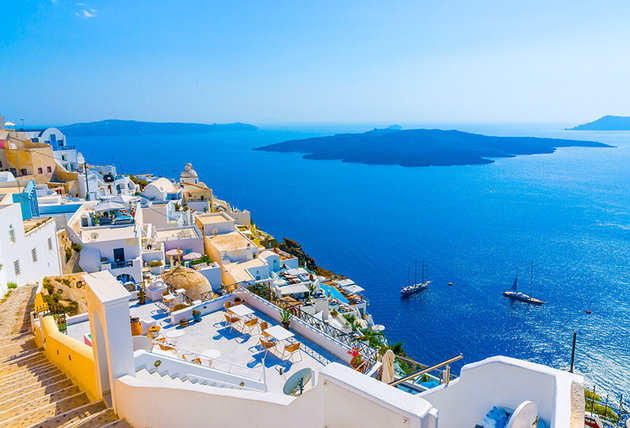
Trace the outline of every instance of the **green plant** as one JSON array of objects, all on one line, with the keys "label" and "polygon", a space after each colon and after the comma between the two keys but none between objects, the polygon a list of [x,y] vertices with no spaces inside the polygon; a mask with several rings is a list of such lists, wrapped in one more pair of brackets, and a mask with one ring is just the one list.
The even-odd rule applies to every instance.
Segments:
[{"label": "green plant", "polygon": [[143,288],[141,288],[138,293],[138,299],[140,304],[144,304],[146,299],[146,294]]},{"label": "green plant", "polygon": [[9,282],[8,281],[7,286],[9,290],[15,289],[17,288],[17,284],[13,282]]},{"label": "green plant", "polygon": [[338,308],[334,308],[330,311],[330,315],[333,317],[337,317],[339,313],[337,309]]},{"label": "green plant", "polygon": [[201,312],[197,310],[193,310],[192,312],[193,316],[197,316],[201,314]]},{"label": "green plant", "polygon": [[65,250],[65,255],[66,263],[71,259],[73,252],[72,248],[71,247],[67,247]]},{"label": "green plant", "polygon": [[163,265],[162,261],[158,260],[153,260],[155,261],[151,261],[149,264],[150,267],[159,267]]},{"label": "green plant", "polygon": [[62,278],[61,281],[64,285],[69,286],[70,286],[71,281],[69,280],[71,279],[66,278]]},{"label": "green plant", "polygon": [[181,303],[174,306],[171,311],[174,312],[184,309],[188,307],[186,304]]},{"label": "green plant", "polygon": [[289,310],[285,309],[282,309],[280,313],[280,319],[281,323],[286,324],[290,323],[291,319],[292,319],[293,315]]},{"label": "green plant", "polygon": [[190,262],[191,267],[193,265],[194,265],[202,263],[211,264],[212,262],[211,258],[207,255],[203,255],[200,259],[194,260]]},{"label": "green plant", "polygon": [[72,243],[71,246],[72,250],[74,250],[76,252],[80,252],[83,248],[83,246],[81,244],[77,243]]}]

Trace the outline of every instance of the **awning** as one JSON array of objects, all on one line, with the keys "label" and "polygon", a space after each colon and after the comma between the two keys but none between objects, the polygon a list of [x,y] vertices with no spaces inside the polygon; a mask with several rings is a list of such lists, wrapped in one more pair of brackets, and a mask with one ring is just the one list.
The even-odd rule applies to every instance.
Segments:
[{"label": "awning", "polygon": [[197,252],[192,252],[183,256],[183,260],[190,261],[199,259],[203,257],[203,255]]},{"label": "awning", "polygon": [[345,280],[341,280],[337,281],[337,284],[342,287],[348,287],[355,284],[355,282],[349,279],[343,279]]},{"label": "awning", "polygon": [[305,286],[307,285],[301,284],[297,284],[293,285],[290,285],[277,288],[281,295],[288,295],[302,293],[308,293],[309,291],[308,287]]},{"label": "awning", "polygon": [[125,208],[122,204],[114,202],[106,201],[108,202],[102,202],[94,206],[94,211],[99,212],[109,211],[116,210],[121,210]]},{"label": "awning", "polygon": [[345,291],[346,290],[350,293],[355,294],[364,291],[364,288],[361,287],[357,285],[352,285],[348,287],[345,287]]}]

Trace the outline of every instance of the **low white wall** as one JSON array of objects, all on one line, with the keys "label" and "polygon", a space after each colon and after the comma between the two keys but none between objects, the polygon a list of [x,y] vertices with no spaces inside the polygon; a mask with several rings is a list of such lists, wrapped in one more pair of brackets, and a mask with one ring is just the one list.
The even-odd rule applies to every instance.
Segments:
[{"label": "low white wall", "polygon": [[[351,348],[327,335],[310,325],[295,317],[293,317],[290,325],[290,329],[312,341],[334,355],[349,364],[352,357],[348,352]],[[235,294],[241,297],[246,304],[262,312],[271,317],[280,323],[280,313],[277,307],[269,302],[253,294],[246,290],[238,290]]]},{"label": "low white wall", "polygon": [[583,396],[583,379],[579,376],[540,365],[502,356],[497,356],[464,366],[458,379],[446,385],[426,391],[419,395],[438,409],[440,416],[440,428],[458,428],[466,426],[473,426],[482,422],[484,416],[495,406],[515,409],[524,401],[529,400],[537,404],[540,417],[553,428],[572,428],[572,402],[575,398],[572,389],[574,385],[582,385]]},{"label": "low white wall", "polygon": [[246,388],[262,391],[266,389],[263,381],[235,373],[231,373],[218,369],[188,362],[179,358],[156,354],[140,350],[134,353],[134,358],[136,370],[144,368],[151,370],[155,369],[155,362],[159,360],[160,364],[157,369],[159,374],[167,374],[172,377],[178,377],[195,376],[214,380],[218,382],[235,385],[243,384]]},{"label": "low white wall", "polygon": [[406,393],[363,375],[339,364],[334,363],[321,370],[318,384],[297,398],[279,394],[227,389],[185,384],[177,385],[143,381],[131,376],[123,376],[116,380],[116,406],[119,416],[126,419],[132,426],[157,428],[178,426],[195,427],[217,426],[230,427],[255,427],[346,428],[386,427],[391,428],[436,428],[436,413],[429,403],[422,399]]}]

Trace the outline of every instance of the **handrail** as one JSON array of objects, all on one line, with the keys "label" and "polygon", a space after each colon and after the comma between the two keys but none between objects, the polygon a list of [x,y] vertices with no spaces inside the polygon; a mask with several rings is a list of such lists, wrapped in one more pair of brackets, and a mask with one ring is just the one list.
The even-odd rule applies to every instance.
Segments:
[{"label": "handrail", "polygon": [[[394,386],[406,381],[411,380],[427,373],[431,371],[439,368],[446,365],[447,367],[447,372],[449,372],[449,378],[450,376],[450,371],[448,365],[463,358],[462,354],[437,364],[426,368],[389,383],[389,385]],[[447,383],[451,380],[447,378],[446,383]]]},{"label": "handrail", "polygon": [[[178,351],[182,354],[192,354],[198,357],[204,358],[208,359],[208,357],[198,352],[193,351],[179,347],[163,342],[159,342],[153,339],[151,340],[154,345],[158,345],[170,348]],[[249,372],[257,373],[259,372],[255,369],[245,366],[229,361],[218,358],[212,358],[213,362],[217,361],[220,362],[225,363],[231,366],[238,367],[245,370]],[[261,374],[259,379],[250,378],[259,381],[264,379],[264,365],[261,369]],[[221,371],[225,371],[226,373],[235,374],[230,371],[223,370],[213,367],[215,369]],[[174,357],[179,359],[179,357],[175,356]],[[191,363],[187,360],[182,360],[185,361]]]}]

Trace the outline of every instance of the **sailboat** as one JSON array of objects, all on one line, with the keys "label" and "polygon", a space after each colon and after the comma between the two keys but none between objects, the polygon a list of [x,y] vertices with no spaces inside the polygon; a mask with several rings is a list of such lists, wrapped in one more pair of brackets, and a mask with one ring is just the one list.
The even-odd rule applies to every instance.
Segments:
[{"label": "sailboat", "polygon": [[422,267],[422,280],[419,284],[417,281],[417,260],[415,263],[415,267],[414,284],[409,286],[409,268],[408,271],[408,285],[401,289],[401,293],[402,297],[411,295],[423,290],[427,288],[428,284],[432,281],[424,281],[424,275],[425,268],[423,260]]},{"label": "sailboat", "polygon": [[504,296],[514,300],[537,305],[541,305],[545,303],[544,301],[535,298],[531,296],[533,289],[533,261],[532,264],[531,270],[530,291],[530,296],[522,292],[518,291],[518,272],[515,278],[512,286],[510,289],[503,292]]}]

